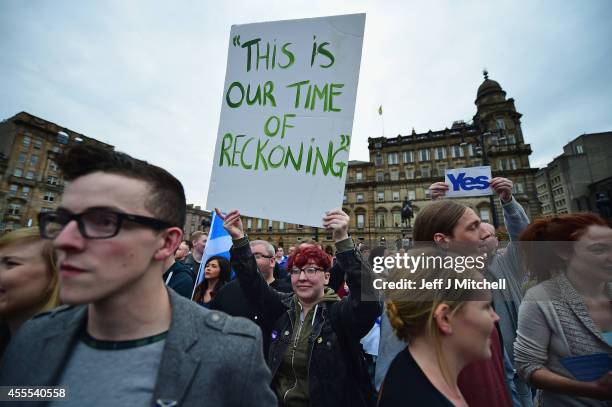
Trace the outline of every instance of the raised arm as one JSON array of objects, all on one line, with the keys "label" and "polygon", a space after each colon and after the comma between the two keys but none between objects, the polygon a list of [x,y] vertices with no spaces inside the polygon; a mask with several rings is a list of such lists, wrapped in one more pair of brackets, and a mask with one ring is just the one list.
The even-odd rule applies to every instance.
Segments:
[{"label": "raised arm", "polygon": [[355,339],[358,340],[368,332],[381,312],[381,307],[375,290],[372,283],[372,272],[370,266],[356,249],[352,240],[348,235],[349,216],[339,209],[328,212],[323,221],[323,226],[332,231],[337,250],[336,257],[339,267],[347,277],[347,284],[349,288],[349,295],[340,302],[337,307],[339,314],[339,321],[342,325],[344,331]]},{"label": "raised arm", "polygon": [[241,288],[251,304],[263,315],[266,320],[271,322],[276,320],[286,309],[282,302],[286,294],[280,293],[268,285],[262,275],[258,270],[255,258],[251,251],[250,245],[247,236],[245,235],[239,212],[236,210],[231,210],[227,215],[223,215],[217,208],[216,210],[217,216],[224,220],[224,229],[231,235],[233,244],[230,250],[230,261],[232,268],[236,273],[239,280]]}]

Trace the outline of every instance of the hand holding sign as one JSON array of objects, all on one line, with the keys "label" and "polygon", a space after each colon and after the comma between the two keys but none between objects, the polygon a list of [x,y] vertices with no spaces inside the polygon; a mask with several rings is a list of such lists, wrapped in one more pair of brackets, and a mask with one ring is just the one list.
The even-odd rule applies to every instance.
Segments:
[{"label": "hand holding sign", "polygon": [[491,166],[483,166],[481,167],[476,167],[453,169],[446,170],[445,181],[449,185],[449,189],[445,195],[449,197],[467,197],[491,195],[492,193],[489,183],[491,176]]},{"label": "hand holding sign", "polygon": [[[513,182],[509,179],[501,177],[496,177],[490,180],[490,186],[495,192],[503,203],[509,202],[512,198]],[[450,186],[447,182],[437,182],[430,185],[429,189],[432,201],[434,200],[445,197],[448,190],[449,190]]]},{"label": "hand holding sign", "polygon": [[499,197],[502,203],[508,203],[512,198],[513,182],[509,179],[501,177],[497,177],[492,179],[490,184],[492,188]]},{"label": "hand holding sign", "polygon": [[336,209],[325,213],[327,214],[323,218],[323,226],[328,230],[332,231],[332,235],[335,242],[339,242],[348,238],[348,230],[349,216],[344,212],[340,209]]},{"label": "hand holding sign", "polygon": [[429,187],[429,190],[431,195],[431,199],[434,200],[444,197],[449,188],[449,185],[445,182],[436,182]]}]

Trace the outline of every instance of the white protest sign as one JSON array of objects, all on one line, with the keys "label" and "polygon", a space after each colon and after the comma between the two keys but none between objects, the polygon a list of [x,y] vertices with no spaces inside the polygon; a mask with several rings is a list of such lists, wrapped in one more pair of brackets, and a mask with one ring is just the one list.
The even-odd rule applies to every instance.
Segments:
[{"label": "white protest sign", "polygon": [[244,215],[320,227],[324,211],[342,206],[351,137],[366,14],[350,15],[238,25],[232,25],[220,121],[206,208],[239,209]]},{"label": "white protest sign", "polygon": [[452,169],[445,170],[445,182],[449,185],[449,189],[446,194],[447,197],[467,197],[491,195],[492,191],[490,187],[491,173],[491,166],[480,166],[478,167]]}]

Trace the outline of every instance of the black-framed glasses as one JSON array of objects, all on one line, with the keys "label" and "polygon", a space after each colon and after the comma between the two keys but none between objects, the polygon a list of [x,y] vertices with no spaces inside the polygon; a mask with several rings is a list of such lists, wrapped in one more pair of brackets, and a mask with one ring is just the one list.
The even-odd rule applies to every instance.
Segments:
[{"label": "black-framed glasses", "polygon": [[307,276],[311,276],[314,275],[319,271],[325,271],[324,269],[316,267],[306,267],[301,269],[296,267],[290,270],[290,274],[292,275],[299,276],[303,271]]},{"label": "black-framed glasses", "polygon": [[255,253],[253,254],[255,258],[255,259],[259,259],[263,258],[270,259],[274,257],[274,256],[265,255],[260,253]]},{"label": "black-framed glasses", "polygon": [[137,215],[118,212],[102,208],[91,208],[79,214],[74,214],[66,210],[59,209],[59,210],[52,212],[39,213],[38,218],[41,237],[48,239],[52,239],[56,238],[67,224],[73,220],[76,220],[80,232],[83,237],[90,239],[104,239],[111,238],[117,235],[121,229],[123,222],[127,221],[150,227],[159,230],[174,226],[169,223],[158,219]]}]

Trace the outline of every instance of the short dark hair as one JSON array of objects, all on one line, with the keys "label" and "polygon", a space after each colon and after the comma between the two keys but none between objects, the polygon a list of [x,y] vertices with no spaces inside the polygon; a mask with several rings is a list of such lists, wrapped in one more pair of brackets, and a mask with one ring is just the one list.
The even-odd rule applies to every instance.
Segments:
[{"label": "short dark hair", "polygon": [[77,145],[68,149],[58,158],[58,165],[63,174],[65,180],[70,181],[95,172],[100,172],[124,176],[146,182],[150,188],[150,193],[144,204],[145,208],[158,218],[175,226],[183,228],[186,216],[186,201],[183,187],[179,180],[165,170],[141,160],[136,159],[124,153],[90,145]]}]

